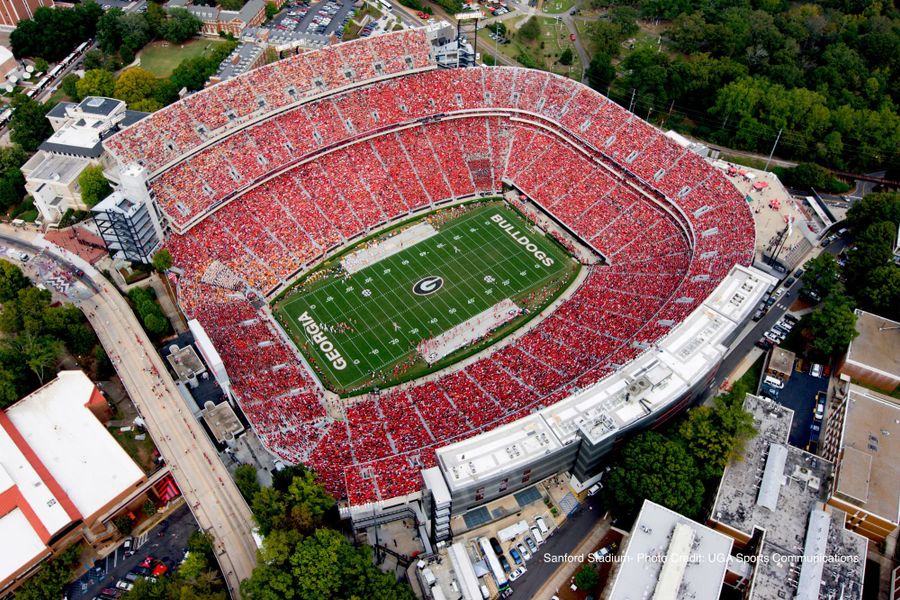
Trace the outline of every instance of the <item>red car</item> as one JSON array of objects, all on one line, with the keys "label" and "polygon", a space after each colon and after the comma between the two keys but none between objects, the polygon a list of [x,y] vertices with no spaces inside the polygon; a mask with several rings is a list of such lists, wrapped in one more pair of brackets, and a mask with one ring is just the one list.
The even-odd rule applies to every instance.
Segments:
[{"label": "red car", "polygon": [[155,563],[156,559],[150,555],[149,555],[137,566],[150,569]]},{"label": "red car", "polygon": [[168,570],[167,566],[159,561],[153,569],[151,575],[154,577],[160,577],[164,575]]}]

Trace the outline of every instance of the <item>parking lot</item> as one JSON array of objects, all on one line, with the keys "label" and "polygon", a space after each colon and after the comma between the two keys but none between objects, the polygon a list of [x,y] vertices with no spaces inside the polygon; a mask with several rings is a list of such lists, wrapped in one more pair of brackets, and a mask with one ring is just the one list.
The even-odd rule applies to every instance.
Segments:
[{"label": "parking lot", "polygon": [[66,595],[69,600],[89,600],[99,596],[102,590],[115,587],[117,582],[138,567],[148,556],[163,562],[170,571],[179,565],[187,548],[188,537],[199,527],[185,504],[181,504],[164,520],[150,531],[134,538],[135,553],[128,557],[121,545],[105,558],[97,561],[88,572],[70,585]]},{"label": "parking lot", "polygon": [[[793,410],[794,414],[788,443],[798,448],[807,449],[811,434],[811,427],[815,420],[821,428],[821,416],[816,420],[817,395],[821,392],[822,404],[828,387],[828,378],[824,376],[814,376],[807,372],[799,371],[795,368],[790,378],[784,384],[784,389],[776,389],[764,383],[760,390],[760,394],[772,398],[780,404]],[[807,370],[810,363],[806,363]]]},{"label": "parking lot", "polygon": [[326,0],[321,2],[291,2],[285,5],[283,9],[266,27],[269,31],[270,40],[277,42],[304,41],[305,45],[325,44],[331,34],[335,34],[339,39],[343,36],[344,25],[349,21],[354,9],[352,0]]}]

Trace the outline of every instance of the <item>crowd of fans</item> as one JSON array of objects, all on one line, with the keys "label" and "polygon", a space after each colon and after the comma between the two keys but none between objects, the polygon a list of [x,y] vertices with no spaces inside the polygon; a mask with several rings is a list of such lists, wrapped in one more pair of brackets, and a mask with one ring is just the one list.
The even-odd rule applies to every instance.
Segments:
[{"label": "crowd of fans", "polygon": [[[396,77],[326,96],[242,129],[196,153],[188,150],[251,114],[271,111],[309,95],[424,66],[422,40],[410,34],[383,36],[297,56],[218,85],[166,110],[183,118],[133,127],[108,142],[120,159],[143,157],[151,171],[175,159],[185,159],[159,175],[151,184],[163,209],[177,224],[197,223],[167,242],[175,263],[185,272],[178,282],[183,310],[203,323],[220,352],[244,411],[266,445],[285,459],[310,465],[331,491],[361,505],[418,490],[420,469],[434,465],[435,449],[525,416],[601,379],[648,348],[701,303],[735,264],[751,262],[754,228],[746,203],[723,175],[622,108],[577,83],[544,72],[501,68],[434,70]],[[333,249],[412,212],[458,198],[500,191],[503,181],[512,184],[605,257],[609,264],[589,267],[584,281],[551,315],[507,346],[438,380],[332,407],[276,324],[248,299],[266,297]],[[203,283],[204,274],[214,266],[232,271],[247,287],[241,291]],[[258,187],[250,187],[280,169],[285,170]]]}]

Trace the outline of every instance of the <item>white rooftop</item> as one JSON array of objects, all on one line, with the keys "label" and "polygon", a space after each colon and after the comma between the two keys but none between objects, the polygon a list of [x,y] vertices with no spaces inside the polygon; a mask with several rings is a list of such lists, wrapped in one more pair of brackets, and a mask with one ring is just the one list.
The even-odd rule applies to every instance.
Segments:
[{"label": "white rooftop", "polygon": [[61,371],[57,378],[8,409],[7,416],[40,461],[55,479],[83,517],[89,517],[143,478],[143,473],[90,410],[86,406],[95,391],[94,385],[82,371]]},{"label": "white rooftop", "polygon": [[646,499],[627,543],[623,556],[619,558],[620,566],[608,600],[680,600],[708,598],[718,598],[724,579],[732,546],[731,538]]},{"label": "white rooftop", "polygon": [[0,540],[4,541],[0,546],[0,581],[3,581],[15,574],[24,566],[45,554],[49,554],[49,550],[31,525],[21,509],[16,508],[0,518]]},{"label": "white rooftop", "polygon": [[[738,265],[717,287],[707,300],[653,348],[649,348],[634,360],[602,380],[536,413],[494,430],[442,448],[437,451],[439,462],[451,488],[456,488],[525,463],[576,440],[580,429],[585,438],[596,444],[645,417],[663,409],[677,400],[716,366],[726,351],[724,343],[752,313],[758,303],[776,280],[760,271]],[[536,432],[547,432],[544,437],[533,437],[541,443],[523,443]]]}]

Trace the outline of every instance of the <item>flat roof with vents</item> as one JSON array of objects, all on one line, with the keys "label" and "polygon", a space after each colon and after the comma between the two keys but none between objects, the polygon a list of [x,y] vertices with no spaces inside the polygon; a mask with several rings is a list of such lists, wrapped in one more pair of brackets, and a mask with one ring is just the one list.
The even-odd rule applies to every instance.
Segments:
[{"label": "flat roof with vents", "polygon": [[874,514],[896,523],[900,514],[900,425],[900,407],[894,399],[851,384],[848,396],[841,447],[843,456],[839,463],[835,488],[835,494]]},{"label": "flat roof with vents", "polygon": [[608,600],[683,600],[719,597],[733,543],[731,538],[651,501],[645,500],[627,543],[623,556],[617,558],[620,566]]}]

